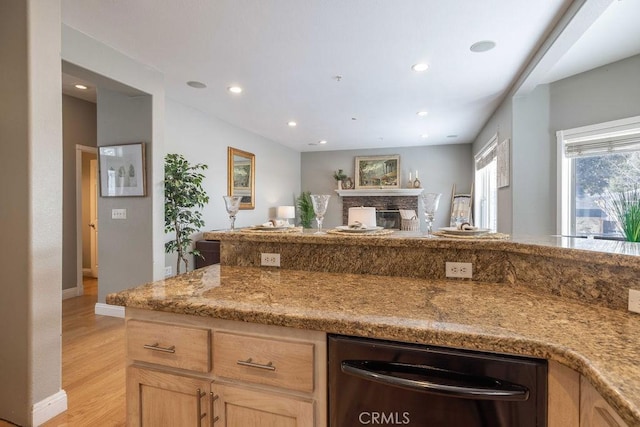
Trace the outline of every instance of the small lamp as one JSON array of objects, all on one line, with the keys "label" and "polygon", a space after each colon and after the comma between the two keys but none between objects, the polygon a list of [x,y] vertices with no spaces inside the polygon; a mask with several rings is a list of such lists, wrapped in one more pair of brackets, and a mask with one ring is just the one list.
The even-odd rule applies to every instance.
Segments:
[{"label": "small lamp", "polygon": [[278,206],[276,209],[276,217],[281,219],[285,219],[290,226],[289,219],[291,218],[295,218],[295,207],[293,206]]}]

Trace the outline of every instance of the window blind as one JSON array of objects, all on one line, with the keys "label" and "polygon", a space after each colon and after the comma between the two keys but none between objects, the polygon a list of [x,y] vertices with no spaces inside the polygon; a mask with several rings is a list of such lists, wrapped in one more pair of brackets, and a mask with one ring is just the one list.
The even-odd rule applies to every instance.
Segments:
[{"label": "window blind", "polygon": [[564,153],[567,158],[594,156],[610,153],[621,152],[640,151],[640,128],[620,132],[603,134],[592,137],[570,138],[564,140]]},{"label": "window blind", "polygon": [[475,164],[476,170],[480,170],[490,164],[493,160],[497,158],[497,143],[498,137],[496,133],[491,139],[480,151],[479,153],[475,155]]}]

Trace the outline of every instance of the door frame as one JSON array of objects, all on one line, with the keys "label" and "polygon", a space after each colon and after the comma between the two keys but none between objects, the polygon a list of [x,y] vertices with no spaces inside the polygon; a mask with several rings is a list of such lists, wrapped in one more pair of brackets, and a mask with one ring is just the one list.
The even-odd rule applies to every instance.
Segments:
[{"label": "door frame", "polygon": [[82,156],[83,152],[96,154],[97,158],[97,147],[86,146],[80,144],[76,144],[76,154],[75,158],[76,164],[76,269],[77,273],[76,296],[80,296],[84,294],[83,285],[82,246],[82,230],[83,226],[82,217]]}]

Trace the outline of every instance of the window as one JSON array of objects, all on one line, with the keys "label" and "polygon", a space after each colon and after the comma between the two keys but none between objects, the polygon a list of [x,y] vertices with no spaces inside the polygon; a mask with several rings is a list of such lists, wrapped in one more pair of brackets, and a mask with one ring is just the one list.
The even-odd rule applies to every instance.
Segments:
[{"label": "window", "polygon": [[490,229],[494,231],[497,230],[497,145],[498,135],[496,134],[491,139],[475,157],[475,177],[474,212],[475,224],[477,227]]},{"label": "window", "polygon": [[640,116],[557,132],[558,150],[558,176],[560,187],[558,198],[559,213],[558,222],[560,235],[597,236],[607,238],[618,238],[622,236],[615,222],[608,214],[606,207],[611,195],[622,191],[640,182]]}]

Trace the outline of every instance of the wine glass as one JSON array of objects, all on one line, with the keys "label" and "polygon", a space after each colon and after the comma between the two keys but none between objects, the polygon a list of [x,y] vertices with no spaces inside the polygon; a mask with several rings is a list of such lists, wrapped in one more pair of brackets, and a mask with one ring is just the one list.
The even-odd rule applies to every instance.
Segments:
[{"label": "wine glass", "polygon": [[427,224],[427,232],[426,237],[433,237],[432,230],[432,224],[434,219],[435,213],[438,208],[439,203],[441,195],[441,193],[421,193],[420,198],[424,212],[426,224]]},{"label": "wine glass", "polygon": [[241,199],[242,201],[242,196],[222,196],[225,202],[225,206],[230,220],[230,232],[235,230],[234,226],[236,214],[237,214],[240,207]]},{"label": "wine glass", "polygon": [[311,199],[317,223],[317,232],[313,234],[326,234],[321,231],[323,218],[326,212],[330,195],[315,195],[311,194]]}]

